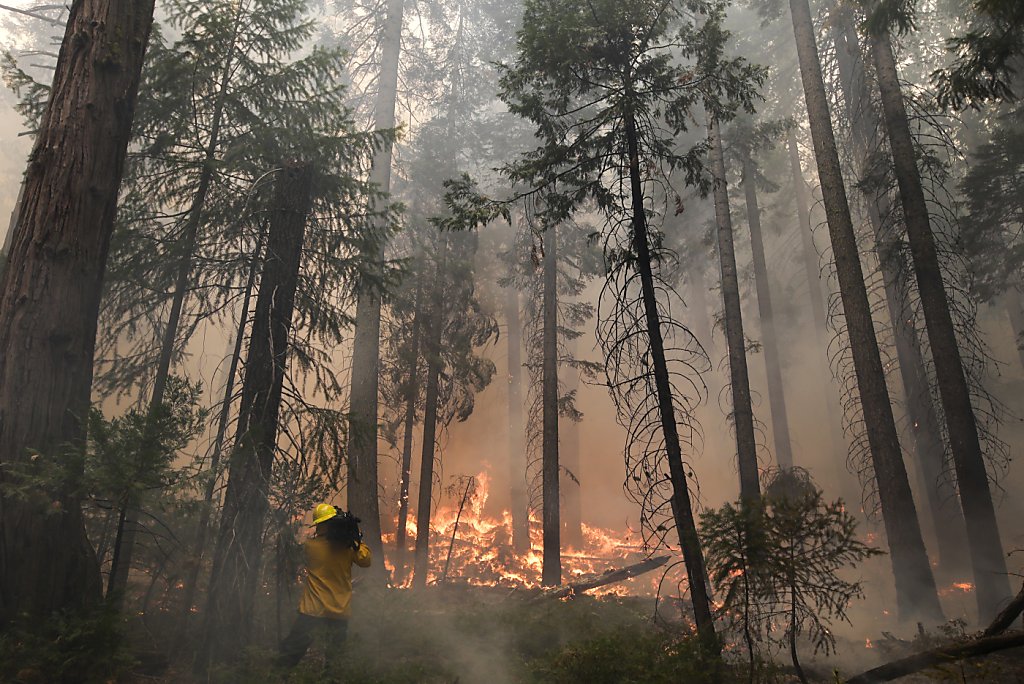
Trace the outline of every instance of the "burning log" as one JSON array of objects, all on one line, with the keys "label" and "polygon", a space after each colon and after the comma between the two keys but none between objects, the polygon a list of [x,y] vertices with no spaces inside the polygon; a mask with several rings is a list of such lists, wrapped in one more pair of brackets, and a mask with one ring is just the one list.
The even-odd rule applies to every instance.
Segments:
[{"label": "burning log", "polygon": [[540,595],[538,599],[563,598],[569,597],[604,586],[624,581],[652,571],[663,566],[671,559],[667,556],[646,559],[641,562],[618,569],[611,569],[600,575],[588,577],[566,585],[555,590],[546,592]]},{"label": "burning log", "polygon": [[1015,597],[1009,604],[979,636],[963,643],[929,650],[887,663],[862,673],[848,680],[846,684],[872,684],[890,681],[930,667],[962,659],[977,657],[1002,650],[1024,646],[1024,632],[1017,632],[1006,635],[1002,635],[1024,610],[1024,585]]}]

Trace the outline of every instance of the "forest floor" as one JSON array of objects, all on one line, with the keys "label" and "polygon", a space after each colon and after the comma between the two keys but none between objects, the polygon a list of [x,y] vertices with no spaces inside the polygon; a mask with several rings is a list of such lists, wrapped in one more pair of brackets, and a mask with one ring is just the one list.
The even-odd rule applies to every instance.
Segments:
[{"label": "forest floor", "polygon": [[[214,669],[200,681],[220,684],[286,682],[297,684],[332,681],[389,684],[412,684],[615,683],[675,683],[700,684],[711,681],[710,669],[695,640],[686,637],[686,625],[677,609],[660,610],[677,614],[674,621],[653,621],[654,599],[580,596],[570,600],[538,598],[536,593],[445,586],[414,594],[408,591],[359,592],[347,643],[332,669],[325,668],[324,644],[318,641],[297,668],[288,672],[274,666],[275,642],[291,625],[293,613],[279,615],[272,610],[257,623],[263,628],[240,662]],[[921,634],[910,642],[880,636],[868,650],[863,639],[839,639],[837,656],[815,656],[808,644],[801,658],[810,681],[835,683],[878,664],[948,641],[948,634]],[[955,662],[900,681],[907,682],[943,681],[1024,684],[1024,648],[973,661]],[[176,684],[197,681],[188,662],[171,658],[166,668],[130,676],[128,681]],[[775,662],[759,663],[756,682],[798,682],[786,652],[775,654]],[[738,649],[727,641],[725,682],[749,682],[749,669]]]}]

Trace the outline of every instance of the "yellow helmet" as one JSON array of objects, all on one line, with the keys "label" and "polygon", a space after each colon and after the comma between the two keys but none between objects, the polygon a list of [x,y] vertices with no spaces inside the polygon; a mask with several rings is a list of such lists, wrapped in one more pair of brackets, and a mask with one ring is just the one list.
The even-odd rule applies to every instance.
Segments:
[{"label": "yellow helmet", "polygon": [[329,504],[323,503],[317,506],[314,513],[313,525],[317,525],[337,516],[337,511],[335,507]]}]

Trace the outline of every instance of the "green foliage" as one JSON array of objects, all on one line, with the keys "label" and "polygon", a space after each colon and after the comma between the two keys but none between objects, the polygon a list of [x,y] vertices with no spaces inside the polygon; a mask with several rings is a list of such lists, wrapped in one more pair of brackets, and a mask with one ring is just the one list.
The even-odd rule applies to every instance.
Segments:
[{"label": "green foliage", "polygon": [[721,681],[715,674],[720,668],[713,655],[704,651],[696,638],[681,638],[651,630],[602,636],[568,648],[535,667],[536,681],[563,684],[586,682],[594,684],[645,684],[685,682],[697,684]]},{"label": "green foliage", "polygon": [[932,78],[940,105],[957,109],[969,106],[978,109],[985,102],[1015,100],[1020,84],[1020,70],[1024,65],[1024,4],[1018,0],[976,0],[972,4],[969,27],[966,32],[947,41],[947,51],[953,55],[952,64],[933,73]]},{"label": "green foliage", "polygon": [[1024,107],[995,119],[986,141],[978,146],[971,157],[972,164],[960,184],[968,211],[962,223],[964,249],[971,263],[975,292],[982,301],[988,301],[1011,289],[1024,286],[1024,243],[1021,239],[1024,228],[1024,197],[1020,190],[1024,183]]},{"label": "green foliage", "polygon": [[86,614],[60,614],[43,621],[37,619],[27,620],[6,626],[0,633],[0,681],[30,684],[54,683],[85,684],[114,681],[132,666],[133,661],[124,648],[119,617],[116,611],[108,607],[103,607]]},{"label": "green foliage", "polygon": [[[762,503],[727,505],[701,515],[701,529],[709,572],[730,626],[743,634],[752,659],[762,643],[778,646],[788,642],[796,667],[796,640],[809,640],[815,653],[829,654],[835,651],[836,640],[830,628],[835,620],[846,621],[848,604],[863,594],[861,584],[841,578],[841,571],[881,552],[857,540],[856,523],[841,500],[829,503],[804,470],[794,469],[776,471],[768,481]],[[772,629],[774,621],[786,625],[781,632]]]}]

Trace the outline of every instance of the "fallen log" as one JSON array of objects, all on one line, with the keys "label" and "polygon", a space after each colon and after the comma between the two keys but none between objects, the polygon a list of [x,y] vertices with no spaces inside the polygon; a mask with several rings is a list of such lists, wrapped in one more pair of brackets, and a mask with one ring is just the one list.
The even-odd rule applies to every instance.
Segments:
[{"label": "fallen log", "polygon": [[1024,645],[1024,632],[1000,637],[1024,611],[1024,584],[1020,592],[997,616],[989,626],[978,636],[964,643],[939,648],[919,653],[882,665],[860,674],[848,680],[847,684],[872,684],[876,682],[886,682],[929,667],[964,658],[975,657],[997,651]]},{"label": "fallen log", "polygon": [[847,684],[877,684],[906,676],[927,668],[950,663],[958,660],[976,657],[1007,649],[1024,646],[1024,631],[1014,633],[973,639],[965,643],[929,650],[887,663],[857,675],[847,680]]},{"label": "fallen log", "polygon": [[611,584],[621,582],[652,571],[667,564],[671,558],[667,556],[646,559],[638,563],[618,569],[611,569],[602,574],[585,578],[539,595],[536,599],[550,599],[565,598]]}]

